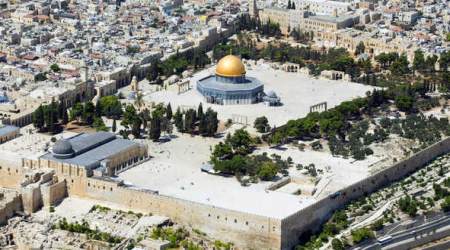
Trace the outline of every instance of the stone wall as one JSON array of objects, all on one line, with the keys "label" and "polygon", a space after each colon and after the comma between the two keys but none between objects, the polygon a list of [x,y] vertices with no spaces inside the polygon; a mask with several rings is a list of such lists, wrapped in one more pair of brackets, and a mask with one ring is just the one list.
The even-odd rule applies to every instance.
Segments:
[{"label": "stone wall", "polygon": [[328,197],[322,199],[310,206],[282,220],[282,249],[289,249],[298,243],[299,236],[311,230],[315,230],[330,217],[335,210],[340,208],[347,204],[351,201],[371,193],[391,183],[399,180],[409,174],[419,169],[437,157],[450,152],[450,137],[434,144],[406,159],[397,163],[394,165],[354,184],[340,190],[340,195],[334,198]]},{"label": "stone wall", "polygon": [[40,187],[37,185],[28,185],[28,186],[21,188],[22,199],[23,209],[26,214],[30,214],[37,211],[38,210],[42,207],[42,197]]},{"label": "stone wall", "polygon": [[[178,223],[196,228],[215,238],[221,239],[223,241],[231,241],[241,248],[264,249],[279,249],[281,245],[280,239],[281,231],[281,221],[277,219],[234,211],[189,201],[161,195],[151,191],[137,189],[130,187],[122,186],[118,183],[94,178],[88,178],[86,183],[80,180],[69,181],[68,185],[72,191],[69,194],[85,197],[102,201],[112,202],[131,209],[145,213],[151,213],[168,216],[173,220]],[[84,188],[78,185],[85,185]]]},{"label": "stone wall", "polygon": [[44,207],[49,207],[57,204],[61,201],[62,201],[64,197],[66,197],[67,192],[65,191],[67,190],[65,181],[59,181],[61,182],[53,183],[55,184],[41,186],[41,189],[43,204]]},{"label": "stone wall", "polygon": [[12,188],[16,189],[20,187],[20,184],[23,179],[23,175],[24,169],[18,165],[14,165],[14,164],[1,161],[0,162],[0,183],[1,187],[10,188]]},{"label": "stone wall", "polygon": [[[402,178],[406,175],[420,168],[438,156],[450,152],[450,137],[441,141],[394,165],[348,187],[341,190],[336,198],[326,197],[288,217],[282,220],[235,211],[225,209],[171,197],[160,195],[155,192],[122,185],[120,182],[92,177],[88,178],[86,172],[77,166],[62,164],[54,164],[44,161],[38,163],[30,162],[23,162],[24,166],[43,167],[49,167],[53,169],[60,182],[54,186],[48,197],[44,194],[44,202],[49,204],[62,196],[65,184],[68,196],[76,196],[114,203],[127,208],[145,213],[151,213],[168,216],[176,222],[182,224],[196,228],[215,238],[233,242],[240,248],[263,249],[290,249],[297,244],[300,236],[309,230],[316,229],[331,215],[333,211],[356,199]],[[24,175],[26,167],[2,166],[0,168],[0,186],[17,188]],[[34,210],[40,204],[34,197],[41,197],[40,189],[32,189],[24,191],[23,196],[29,194],[32,205],[24,203],[25,210]]]},{"label": "stone wall", "polygon": [[3,204],[0,208],[0,225],[4,225],[6,224],[8,219],[12,217],[16,212],[21,211],[22,211],[22,203],[20,194],[16,195],[18,196],[10,197],[10,199],[5,201],[4,206]]}]

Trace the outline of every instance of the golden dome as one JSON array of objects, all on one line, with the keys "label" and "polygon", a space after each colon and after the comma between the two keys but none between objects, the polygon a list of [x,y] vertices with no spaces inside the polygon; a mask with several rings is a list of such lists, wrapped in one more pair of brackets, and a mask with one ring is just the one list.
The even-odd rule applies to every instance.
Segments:
[{"label": "golden dome", "polygon": [[246,73],[244,64],[242,62],[239,57],[232,55],[228,55],[219,60],[219,61],[216,67],[216,75],[217,75],[225,77],[238,77],[244,75]]}]

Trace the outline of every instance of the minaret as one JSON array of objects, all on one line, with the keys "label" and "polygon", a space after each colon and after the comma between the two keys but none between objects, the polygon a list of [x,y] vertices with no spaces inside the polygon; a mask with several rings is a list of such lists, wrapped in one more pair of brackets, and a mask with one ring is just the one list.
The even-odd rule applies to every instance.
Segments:
[{"label": "minaret", "polygon": [[257,0],[249,0],[249,13],[250,17],[254,18],[258,18],[259,17],[257,4],[256,1]]}]

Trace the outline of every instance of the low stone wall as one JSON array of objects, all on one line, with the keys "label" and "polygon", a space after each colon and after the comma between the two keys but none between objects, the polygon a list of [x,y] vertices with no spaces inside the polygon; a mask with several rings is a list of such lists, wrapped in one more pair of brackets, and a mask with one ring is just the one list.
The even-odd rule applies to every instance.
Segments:
[{"label": "low stone wall", "polygon": [[437,157],[450,152],[450,136],[443,140],[434,144],[404,160],[399,162],[394,165],[356,183],[340,190],[340,195],[334,198],[328,197],[322,199],[310,206],[282,220],[282,249],[289,249],[297,244],[300,236],[310,230],[317,230],[319,226],[323,224],[332,214],[335,210],[340,208],[347,204],[351,201],[371,193],[394,182],[419,169]]}]

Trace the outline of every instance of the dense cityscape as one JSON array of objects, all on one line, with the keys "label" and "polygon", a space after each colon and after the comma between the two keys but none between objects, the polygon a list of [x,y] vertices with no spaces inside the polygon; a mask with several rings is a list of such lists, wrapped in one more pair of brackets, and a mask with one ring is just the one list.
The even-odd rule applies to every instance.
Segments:
[{"label": "dense cityscape", "polygon": [[443,0],[385,0],[381,1],[279,0],[218,1],[214,0],[114,0],[0,0],[0,249],[84,249],[151,250],[178,249],[191,250],[272,249],[291,250],[334,249],[450,249],[450,2]]}]

